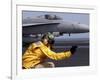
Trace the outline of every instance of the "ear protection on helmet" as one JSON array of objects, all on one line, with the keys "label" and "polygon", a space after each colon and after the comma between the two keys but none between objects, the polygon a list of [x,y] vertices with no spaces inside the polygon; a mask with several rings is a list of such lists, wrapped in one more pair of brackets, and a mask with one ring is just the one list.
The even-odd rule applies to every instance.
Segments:
[{"label": "ear protection on helmet", "polygon": [[48,42],[50,44],[54,44],[55,40],[54,42],[54,39],[49,39]]},{"label": "ear protection on helmet", "polygon": [[51,33],[47,32],[49,33],[43,35],[42,40],[44,39],[48,39],[48,43],[50,44],[54,44],[54,37]]}]

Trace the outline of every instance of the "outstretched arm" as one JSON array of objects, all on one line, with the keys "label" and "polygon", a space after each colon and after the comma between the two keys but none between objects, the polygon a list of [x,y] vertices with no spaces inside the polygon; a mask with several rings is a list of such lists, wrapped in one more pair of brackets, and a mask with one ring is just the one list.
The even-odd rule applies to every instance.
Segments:
[{"label": "outstretched arm", "polygon": [[72,51],[68,51],[57,53],[53,51],[46,47],[41,47],[41,49],[45,55],[54,60],[60,60],[68,58],[72,55],[71,52]]}]

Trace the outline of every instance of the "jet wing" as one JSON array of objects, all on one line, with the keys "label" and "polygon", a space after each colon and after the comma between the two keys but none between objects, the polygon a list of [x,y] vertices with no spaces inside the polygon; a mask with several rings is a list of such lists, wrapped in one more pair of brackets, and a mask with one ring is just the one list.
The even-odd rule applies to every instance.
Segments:
[{"label": "jet wing", "polygon": [[49,22],[45,23],[26,23],[25,25],[25,23],[21,25],[24,27],[35,26],[44,25],[48,25],[52,24],[50,25],[55,24],[59,24],[59,22]]},{"label": "jet wing", "polygon": [[23,30],[23,34],[37,34],[47,32],[54,32],[58,30],[57,27],[58,24],[61,24],[57,22],[53,22],[51,23],[34,23],[26,24],[22,24]]}]

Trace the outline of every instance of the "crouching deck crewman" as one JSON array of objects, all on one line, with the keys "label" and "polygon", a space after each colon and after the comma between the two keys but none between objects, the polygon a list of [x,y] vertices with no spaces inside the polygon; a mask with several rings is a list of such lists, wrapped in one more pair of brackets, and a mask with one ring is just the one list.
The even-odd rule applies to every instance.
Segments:
[{"label": "crouching deck crewman", "polygon": [[50,33],[46,33],[48,34],[44,34],[42,37],[41,41],[36,42],[31,44],[25,52],[22,57],[22,65],[23,69],[27,69],[38,68],[44,68],[55,67],[54,63],[52,62],[45,62],[46,58],[49,58],[55,60],[60,60],[65,59],[71,57],[71,55],[73,55],[75,53],[77,46],[72,46],[72,48],[70,50],[62,52],[57,53],[51,50],[52,46],[54,42],[54,36]]}]

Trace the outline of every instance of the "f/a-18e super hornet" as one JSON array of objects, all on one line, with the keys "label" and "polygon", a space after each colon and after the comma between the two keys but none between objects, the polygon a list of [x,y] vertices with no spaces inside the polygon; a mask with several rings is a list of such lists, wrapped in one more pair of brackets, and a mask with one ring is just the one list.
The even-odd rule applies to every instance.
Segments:
[{"label": "f/a-18e super hornet", "polygon": [[[89,28],[88,25],[84,24],[80,24],[79,22],[71,22],[63,20],[63,19],[56,15],[52,15],[46,14],[45,15],[41,15],[34,18],[27,18],[22,20],[22,27],[23,41],[23,45],[26,44],[27,46],[27,42],[29,45],[29,43],[40,40],[41,36],[46,33],[49,32],[50,32],[56,37],[63,36],[63,34],[69,34],[74,33],[72,34],[77,33],[84,33],[89,32]],[[84,40],[83,38],[81,39],[77,38],[79,39],[73,40],[75,39],[66,40],[64,41],[61,38],[57,40],[60,40],[60,42],[58,41],[54,41],[57,43],[54,43],[58,45],[58,43],[62,42],[62,40],[65,44],[67,41],[67,44],[72,45],[80,45],[89,44],[89,41],[87,37],[84,44]],[[56,38],[54,39],[56,40]]]},{"label": "f/a-18e super hornet", "polygon": [[27,18],[22,20],[22,25],[23,33],[24,37],[26,35],[34,35],[32,36],[36,35],[34,36],[38,35],[43,34],[47,32],[50,32],[55,34],[56,33],[58,35],[60,35],[64,33],[69,33],[67,34],[76,33],[82,33],[89,32],[89,28],[88,25],[84,24],[80,24],[79,22],[71,22],[63,20],[63,19],[56,15],[52,15],[46,14],[45,15],[41,15],[36,17],[37,18]]}]

